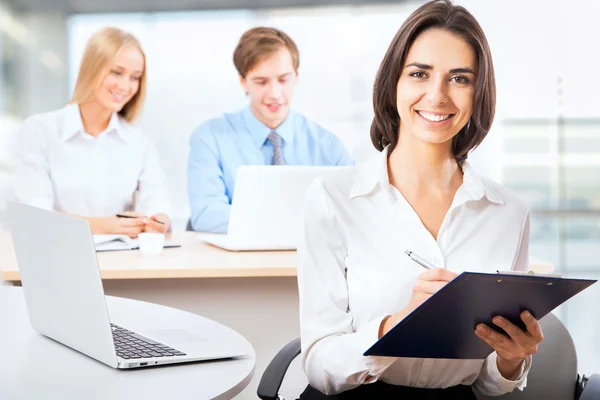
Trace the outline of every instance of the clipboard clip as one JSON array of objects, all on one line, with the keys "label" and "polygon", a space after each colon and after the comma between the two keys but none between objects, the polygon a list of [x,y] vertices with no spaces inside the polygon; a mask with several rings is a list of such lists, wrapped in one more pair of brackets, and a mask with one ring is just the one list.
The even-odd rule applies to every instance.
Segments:
[{"label": "clipboard clip", "polygon": [[536,272],[532,270],[526,271],[504,271],[496,270],[497,274],[510,275],[514,275],[535,276],[542,277],[557,278],[561,278],[563,277],[559,274],[536,273]]}]

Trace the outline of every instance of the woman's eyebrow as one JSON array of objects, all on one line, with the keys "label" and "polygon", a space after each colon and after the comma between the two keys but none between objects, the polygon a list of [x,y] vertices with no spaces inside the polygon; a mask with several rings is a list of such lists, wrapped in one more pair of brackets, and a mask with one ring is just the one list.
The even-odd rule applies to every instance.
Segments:
[{"label": "woman's eyebrow", "polygon": [[[420,69],[428,70],[432,70],[433,66],[426,64],[417,62],[413,62],[405,66],[405,68],[412,67],[416,67]],[[475,75],[475,72],[470,68],[466,67],[463,67],[459,68],[455,68],[450,70],[449,72],[452,73],[469,73]]]},{"label": "woman's eyebrow", "polygon": [[430,70],[434,68],[430,65],[425,64],[417,62],[413,62],[405,66],[405,68],[407,68],[413,66],[421,69]]},{"label": "woman's eyebrow", "polygon": [[469,73],[475,75],[475,72],[471,69],[467,67],[464,67],[460,68],[451,69],[450,72],[451,73]]}]

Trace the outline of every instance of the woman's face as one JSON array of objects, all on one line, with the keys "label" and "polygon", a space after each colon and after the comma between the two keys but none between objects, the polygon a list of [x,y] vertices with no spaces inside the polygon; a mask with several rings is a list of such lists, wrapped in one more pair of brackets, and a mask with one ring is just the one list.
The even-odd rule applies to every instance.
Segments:
[{"label": "woman's face", "polygon": [[420,141],[438,145],[442,144],[451,149],[451,139],[465,126],[471,117],[475,90],[475,80],[477,72],[476,57],[475,53],[469,44],[457,36],[442,29],[431,29],[419,35],[410,48],[397,85],[397,108],[400,118],[400,135],[407,135]]},{"label": "woman's face", "polygon": [[104,79],[95,90],[95,100],[104,107],[112,112],[119,112],[131,99],[138,92],[141,78],[144,72],[144,58],[141,52],[135,47],[125,47],[119,51],[108,67],[108,73]]}]

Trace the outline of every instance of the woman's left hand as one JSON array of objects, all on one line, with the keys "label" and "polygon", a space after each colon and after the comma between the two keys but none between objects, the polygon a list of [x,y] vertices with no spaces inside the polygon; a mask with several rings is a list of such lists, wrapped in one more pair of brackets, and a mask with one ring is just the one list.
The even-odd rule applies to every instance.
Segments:
[{"label": "woman's left hand", "polygon": [[484,324],[479,324],[475,331],[476,335],[496,351],[498,368],[505,379],[514,380],[518,378],[521,372],[523,362],[531,355],[537,352],[539,343],[543,340],[543,335],[542,330],[538,322],[528,311],[521,312],[521,318],[526,326],[526,332],[503,317],[497,316],[492,319],[493,323],[503,329],[509,336],[496,331],[492,329]]},{"label": "woman's left hand", "polygon": [[170,231],[171,223],[170,219],[167,215],[163,213],[159,213],[147,218],[147,222],[144,231],[147,232],[157,232],[165,234]]}]

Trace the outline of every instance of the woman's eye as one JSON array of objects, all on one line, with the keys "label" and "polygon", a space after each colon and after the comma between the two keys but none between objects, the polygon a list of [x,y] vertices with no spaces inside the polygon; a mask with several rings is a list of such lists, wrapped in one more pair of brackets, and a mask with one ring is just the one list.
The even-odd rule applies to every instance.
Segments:
[{"label": "woman's eye", "polygon": [[114,70],[110,72],[114,75],[118,75],[117,76],[121,75],[121,72],[119,71]]},{"label": "woman's eye", "polygon": [[457,83],[462,84],[466,84],[470,83],[470,79],[464,76],[455,76],[451,78],[451,81]]},{"label": "woman's eye", "polygon": [[425,78],[426,76],[427,75],[423,72],[419,71],[415,71],[410,74],[411,77],[420,78]]}]

